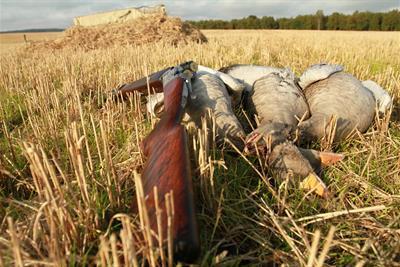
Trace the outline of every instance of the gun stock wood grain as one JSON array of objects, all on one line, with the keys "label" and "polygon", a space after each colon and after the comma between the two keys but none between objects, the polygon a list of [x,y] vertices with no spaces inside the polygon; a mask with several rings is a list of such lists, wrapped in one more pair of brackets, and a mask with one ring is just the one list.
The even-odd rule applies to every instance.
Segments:
[{"label": "gun stock wood grain", "polygon": [[143,184],[151,229],[157,233],[157,221],[153,189],[156,185],[158,189],[158,194],[159,206],[162,210],[161,220],[162,222],[162,236],[167,238],[167,215],[165,203],[165,194],[169,193],[173,191],[174,215],[173,235],[174,243],[174,258],[181,261],[187,262],[191,262],[195,261],[199,253],[199,239],[196,219],[195,214],[194,201],[189,154],[187,143],[187,138],[185,129],[180,123],[184,110],[181,104],[182,98],[182,92],[184,80],[181,78],[175,78],[164,87],[165,105],[165,111],[160,121],[155,128],[143,142],[142,145],[143,152],[147,159],[142,174]]}]

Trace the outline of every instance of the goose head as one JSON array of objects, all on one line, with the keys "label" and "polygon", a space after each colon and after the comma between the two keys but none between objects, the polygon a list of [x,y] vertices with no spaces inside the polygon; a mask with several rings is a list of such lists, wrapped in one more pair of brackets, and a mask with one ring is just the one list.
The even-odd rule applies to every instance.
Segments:
[{"label": "goose head", "polygon": [[283,123],[275,122],[268,121],[259,125],[260,126],[248,135],[245,141],[245,148],[244,152],[247,154],[254,154],[258,150],[262,152],[264,151],[266,152],[272,148],[276,145],[283,142],[288,139],[292,132],[292,127],[287,124]]},{"label": "goose head", "polygon": [[274,147],[267,159],[268,165],[277,178],[282,180],[288,177],[289,173],[293,173],[293,178],[292,183],[296,186],[303,190],[315,192],[318,195],[324,198],[329,198],[330,193],[326,185],[319,176],[316,171],[315,166],[312,166],[310,162],[305,155],[302,154],[299,148],[290,142],[287,141]]},{"label": "goose head", "polygon": [[343,159],[343,155],[329,152],[320,152],[315,150],[299,148],[291,142],[287,140],[293,129],[285,124],[272,122],[261,125],[246,137],[245,150],[245,154],[250,155],[262,155],[266,157],[267,165],[270,170],[274,173],[276,178],[283,180],[292,172],[294,178],[293,182],[302,189],[307,190],[312,190],[320,196],[326,198],[330,195],[326,185],[318,175],[321,171],[323,167],[331,165]]}]

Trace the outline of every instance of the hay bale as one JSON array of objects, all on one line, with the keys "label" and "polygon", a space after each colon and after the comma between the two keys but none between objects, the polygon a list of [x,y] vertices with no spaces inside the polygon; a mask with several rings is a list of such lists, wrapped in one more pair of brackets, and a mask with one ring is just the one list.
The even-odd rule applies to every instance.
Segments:
[{"label": "hay bale", "polygon": [[62,49],[66,48],[90,50],[94,49],[98,49],[116,46],[139,45],[162,41],[172,45],[176,45],[180,43],[199,42],[207,42],[207,38],[196,28],[190,24],[178,18],[161,15],[150,15],[121,23],[111,23],[87,27],[79,26],[72,26],[65,31],[63,37],[52,41],[31,44],[27,49],[29,50],[46,49]]}]

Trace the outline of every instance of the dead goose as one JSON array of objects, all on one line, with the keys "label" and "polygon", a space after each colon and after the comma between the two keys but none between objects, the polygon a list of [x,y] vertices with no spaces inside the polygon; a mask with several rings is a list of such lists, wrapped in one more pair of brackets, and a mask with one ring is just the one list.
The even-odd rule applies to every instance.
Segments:
[{"label": "dead goose", "polygon": [[225,138],[227,138],[234,143],[237,147],[242,149],[245,135],[242,126],[234,114],[228,92],[222,80],[215,75],[202,71],[198,71],[192,82],[192,94],[194,97],[189,98],[189,100],[186,111],[194,122],[199,126],[201,122],[201,117],[204,117],[210,109],[215,117],[217,139],[221,142]]},{"label": "dead goose", "polygon": [[300,78],[299,85],[303,87],[303,92],[307,99],[311,114],[311,118],[299,124],[303,138],[309,140],[318,140],[325,136],[328,127],[334,117],[336,120],[336,130],[334,133],[334,141],[339,141],[344,139],[350,135],[355,128],[361,132],[365,132],[371,124],[374,118],[375,110],[375,100],[373,94],[363,86],[361,82],[351,75],[343,72],[343,68],[337,65],[321,64],[312,66],[306,70]]},{"label": "dead goose", "polygon": [[272,146],[277,142],[279,143],[288,138],[290,134],[297,126],[298,122],[297,118],[307,117],[309,112],[307,103],[301,89],[296,86],[294,74],[288,69],[283,69],[271,73],[255,81],[251,92],[248,98],[248,103],[249,111],[258,115],[260,123],[259,127],[252,132],[248,138],[249,145],[253,143],[258,143],[256,147],[261,147],[259,141],[263,140],[262,136],[266,135],[270,135],[274,137],[272,141]]},{"label": "dead goose", "polygon": [[318,194],[322,196],[327,196],[327,188],[315,172],[320,166],[312,166],[310,162],[316,164],[327,163],[330,159],[333,163],[342,157],[332,153],[325,153],[322,157],[320,152],[304,149],[300,150],[291,142],[287,140],[291,133],[296,128],[298,121],[296,118],[306,117],[309,112],[305,98],[300,88],[296,85],[294,73],[287,69],[273,72],[255,81],[249,99],[251,108],[258,114],[260,121],[260,125],[246,138],[246,146],[245,153],[254,155],[256,148],[267,154],[267,162],[270,169],[277,174],[280,179],[285,178],[290,171],[298,178],[304,180],[299,184],[306,189],[312,189],[315,187]]},{"label": "dead goose", "polygon": [[[223,81],[217,76],[213,74],[208,70],[201,70],[196,72],[195,76],[192,80],[192,88],[191,97],[188,98],[188,103],[183,121],[188,122],[193,122],[197,127],[201,127],[201,119],[208,114],[206,113],[210,110],[215,118],[217,143],[223,143],[224,139],[227,138],[240,149],[243,149],[245,133],[240,123],[234,114],[232,108],[231,100],[225,85]],[[152,114],[157,115],[161,113],[163,109],[163,94],[154,94],[148,98],[147,108]]]}]

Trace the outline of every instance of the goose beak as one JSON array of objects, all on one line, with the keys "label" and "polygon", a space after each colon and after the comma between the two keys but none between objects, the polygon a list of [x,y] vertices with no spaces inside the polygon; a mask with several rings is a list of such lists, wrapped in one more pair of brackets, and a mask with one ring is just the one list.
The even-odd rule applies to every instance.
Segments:
[{"label": "goose beak", "polygon": [[343,160],[345,155],[336,153],[328,152],[319,152],[320,160],[321,160],[321,164],[326,167],[326,166],[330,166],[338,162]]},{"label": "goose beak", "polygon": [[306,190],[311,190],[315,192],[315,193],[324,198],[328,198],[329,196],[329,191],[327,188],[327,187],[323,181],[314,173],[310,173],[300,184],[300,188]]},{"label": "goose beak", "polygon": [[[257,144],[263,137],[263,135],[259,133],[255,132],[253,132],[246,138],[245,143],[244,154],[247,155],[251,155],[256,153],[256,148],[261,149],[263,148],[263,146],[259,144]],[[257,148],[256,147],[257,145]]]}]

